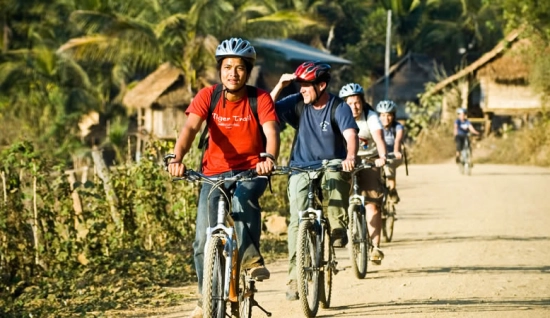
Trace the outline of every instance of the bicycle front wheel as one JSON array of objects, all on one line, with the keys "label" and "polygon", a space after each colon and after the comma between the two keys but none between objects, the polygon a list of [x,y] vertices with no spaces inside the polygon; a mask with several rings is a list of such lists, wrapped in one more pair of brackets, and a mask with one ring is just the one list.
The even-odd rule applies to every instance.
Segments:
[{"label": "bicycle front wheel", "polygon": [[299,297],[302,309],[306,317],[315,317],[319,307],[319,277],[321,253],[321,247],[318,238],[318,232],[313,222],[309,220],[305,220],[300,223],[298,232],[297,265],[298,278],[297,280]]},{"label": "bicycle front wheel", "polygon": [[352,267],[357,278],[362,279],[366,276],[367,270],[369,245],[368,247],[368,234],[365,210],[363,206],[354,204],[350,204],[348,210],[349,219],[348,230],[348,236],[351,242],[348,245],[348,249],[352,265]]},{"label": "bicycle front wheel", "polygon": [[331,300],[333,272],[335,265],[334,255],[335,255],[327,227],[323,227],[323,238],[322,251],[323,257],[321,261],[322,266],[322,270],[319,285],[321,286],[320,295],[320,302],[321,308],[329,308]]},{"label": "bicycle front wheel", "polygon": [[203,309],[205,317],[211,317],[224,318],[226,315],[226,302],[224,299],[224,287],[227,277],[225,277],[225,271],[226,259],[223,254],[224,250],[224,243],[222,238],[215,236],[211,237],[207,247],[204,261],[203,288],[202,292],[203,296]]}]

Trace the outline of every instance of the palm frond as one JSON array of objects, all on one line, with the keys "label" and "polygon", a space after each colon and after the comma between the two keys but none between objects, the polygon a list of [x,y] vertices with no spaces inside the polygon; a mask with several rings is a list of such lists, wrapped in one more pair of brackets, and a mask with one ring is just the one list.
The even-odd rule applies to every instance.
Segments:
[{"label": "palm frond", "polygon": [[177,13],[166,18],[162,20],[154,27],[154,31],[157,38],[161,38],[165,32],[165,30],[175,29],[179,29],[184,31],[185,27],[188,17],[189,16],[185,14]]}]

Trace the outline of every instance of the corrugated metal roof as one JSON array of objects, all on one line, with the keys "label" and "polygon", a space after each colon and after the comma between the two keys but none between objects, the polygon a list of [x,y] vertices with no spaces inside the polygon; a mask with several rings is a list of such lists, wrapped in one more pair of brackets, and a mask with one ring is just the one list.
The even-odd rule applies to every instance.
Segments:
[{"label": "corrugated metal roof", "polygon": [[352,62],[334,55],[322,51],[313,47],[291,39],[268,39],[258,38],[251,41],[252,45],[256,47],[276,51],[282,54],[287,61],[299,61],[297,62],[317,60],[331,64],[352,64]]}]

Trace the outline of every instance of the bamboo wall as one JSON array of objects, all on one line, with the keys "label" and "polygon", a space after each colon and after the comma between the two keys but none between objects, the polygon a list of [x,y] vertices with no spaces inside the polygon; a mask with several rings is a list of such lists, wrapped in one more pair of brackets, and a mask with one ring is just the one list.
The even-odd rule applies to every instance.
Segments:
[{"label": "bamboo wall", "polygon": [[542,106],[540,95],[534,93],[530,87],[526,85],[508,85],[498,83],[487,77],[482,77],[479,79],[483,95],[483,100],[481,105],[484,111],[498,113],[503,115],[506,114],[518,113],[526,111],[540,110]]}]

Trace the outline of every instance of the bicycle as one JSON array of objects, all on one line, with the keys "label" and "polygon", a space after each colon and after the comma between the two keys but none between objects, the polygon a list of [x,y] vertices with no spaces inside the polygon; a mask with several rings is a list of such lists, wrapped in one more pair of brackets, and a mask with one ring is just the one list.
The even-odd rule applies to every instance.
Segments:
[{"label": "bicycle", "polygon": [[471,154],[471,150],[469,138],[467,135],[464,140],[463,146],[462,149],[460,153],[460,158],[459,169],[461,173],[462,174],[471,175],[471,171],[472,165],[471,159],[472,155]]},{"label": "bicycle", "polygon": [[364,196],[359,193],[359,188],[357,174],[361,170],[374,167],[363,160],[361,164],[357,166],[352,173],[352,184],[353,194],[349,197],[348,218],[348,227],[347,234],[350,241],[348,248],[353,270],[357,278],[362,279],[366,276],[370,250],[372,244],[367,226],[367,220]]},{"label": "bicycle", "polygon": [[[217,224],[213,227],[207,227],[207,239],[205,247],[204,268],[204,280],[202,305],[205,317],[213,317],[222,318],[226,316],[248,318],[252,318],[252,307],[259,307],[269,318],[272,314],[264,309],[253,297],[256,292],[255,281],[245,270],[241,271],[236,233],[231,215],[231,201],[238,182],[250,181],[256,178],[268,178],[264,176],[258,176],[255,170],[247,170],[230,177],[211,177],[187,168],[183,177],[172,177],[172,181],[183,180],[190,182],[206,182],[211,184],[213,189],[221,189],[221,194],[219,198],[217,216]],[[176,157],[171,154],[164,156],[165,168],[168,164],[168,160]],[[230,314],[227,313],[228,302],[230,306]]]},{"label": "bicycle", "polygon": [[276,167],[274,174],[290,174],[294,172],[305,173],[309,180],[308,184],[307,209],[298,212],[299,221],[297,251],[298,287],[298,292],[302,310],[306,317],[315,317],[319,308],[330,308],[332,289],[332,277],[339,272],[335,258],[335,253],[330,235],[330,227],[329,220],[323,214],[321,179],[324,172],[328,170],[337,171],[341,169],[341,165],[328,165],[328,161],[324,160],[322,166],[318,168]]}]

